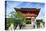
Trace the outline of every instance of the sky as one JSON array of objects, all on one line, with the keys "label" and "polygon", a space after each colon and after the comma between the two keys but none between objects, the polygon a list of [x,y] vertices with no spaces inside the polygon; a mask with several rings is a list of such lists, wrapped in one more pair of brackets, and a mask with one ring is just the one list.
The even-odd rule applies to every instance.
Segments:
[{"label": "sky", "polygon": [[7,1],[21,1],[32,2],[45,2],[45,0],[4,0]]},{"label": "sky", "polygon": [[44,3],[34,2],[26,2],[14,1],[7,1],[6,6],[7,4],[6,9],[6,15],[10,15],[10,12],[15,11],[14,8],[41,8],[40,11],[39,16],[38,14],[37,18],[43,18],[45,15],[45,4]]}]

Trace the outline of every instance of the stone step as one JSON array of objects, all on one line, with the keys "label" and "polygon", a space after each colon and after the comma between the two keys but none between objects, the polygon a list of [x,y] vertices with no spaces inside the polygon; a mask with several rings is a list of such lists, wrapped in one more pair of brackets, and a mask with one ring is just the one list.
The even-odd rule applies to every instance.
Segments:
[{"label": "stone step", "polygon": [[32,29],[32,25],[30,24],[26,24],[26,26],[21,29]]}]

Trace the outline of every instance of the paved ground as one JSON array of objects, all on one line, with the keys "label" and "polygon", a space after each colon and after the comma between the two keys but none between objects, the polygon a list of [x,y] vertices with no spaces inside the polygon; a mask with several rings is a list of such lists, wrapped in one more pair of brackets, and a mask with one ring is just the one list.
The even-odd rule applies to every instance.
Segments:
[{"label": "paved ground", "polygon": [[[30,24],[26,24],[26,26],[24,27],[21,28],[23,29],[32,29],[32,25]],[[11,26],[10,25],[9,30],[13,30],[14,28],[12,23]],[[18,31],[19,27],[18,25],[16,29],[17,29]]]}]

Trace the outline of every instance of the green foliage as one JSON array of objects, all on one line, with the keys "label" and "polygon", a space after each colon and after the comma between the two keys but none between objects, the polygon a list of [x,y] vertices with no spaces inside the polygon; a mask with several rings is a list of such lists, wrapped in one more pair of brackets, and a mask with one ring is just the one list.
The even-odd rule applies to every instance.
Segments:
[{"label": "green foliage", "polygon": [[6,29],[8,29],[12,23],[13,25],[14,23],[14,19],[12,18],[6,18]]},{"label": "green foliage", "polygon": [[8,27],[9,28],[11,24],[15,24],[13,25],[19,24],[23,24],[25,18],[24,17],[22,13],[20,12],[11,12],[11,14],[10,12],[11,16],[8,16],[11,18],[6,18],[6,27]]},{"label": "green foliage", "polygon": [[16,14],[16,18],[24,18],[23,14],[20,12],[16,12],[15,16]]},{"label": "green foliage", "polygon": [[21,24],[23,23],[24,19],[24,17],[22,13],[20,12],[16,12],[15,18],[16,16],[15,21],[16,23]]},{"label": "green foliage", "polygon": [[42,19],[39,20],[36,20],[37,24],[37,27],[40,28],[40,23],[43,23],[44,26],[44,23]]}]

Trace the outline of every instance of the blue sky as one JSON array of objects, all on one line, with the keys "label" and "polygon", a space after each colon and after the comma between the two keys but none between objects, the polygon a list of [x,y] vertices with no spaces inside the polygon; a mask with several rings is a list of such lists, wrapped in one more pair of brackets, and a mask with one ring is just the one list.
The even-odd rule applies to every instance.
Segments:
[{"label": "blue sky", "polygon": [[7,1],[6,13],[7,11],[6,15],[9,15],[11,13],[9,12],[15,11],[14,8],[41,8],[40,11],[40,12],[37,18],[43,17],[42,18],[45,16],[45,9],[44,5],[46,5],[44,3],[34,2],[21,2],[11,1]]}]

